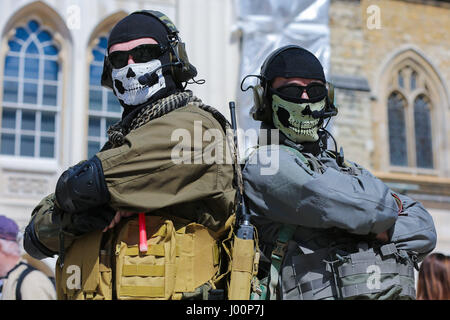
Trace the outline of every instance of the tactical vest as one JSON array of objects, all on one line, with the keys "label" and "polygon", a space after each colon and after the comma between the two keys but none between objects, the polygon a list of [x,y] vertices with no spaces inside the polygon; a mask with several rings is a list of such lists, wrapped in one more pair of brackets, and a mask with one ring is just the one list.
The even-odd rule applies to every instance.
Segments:
[{"label": "tactical vest", "polygon": [[214,232],[202,225],[172,217],[146,216],[146,224],[148,251],[143,253],[139,251],[139,229],[137,216],[122,220],[117,226],[108,232],[92,232],[75,241],[66,252],[63,268],[56,266],[56,285],[58,299],[89,300],[115,299],[128,300],[132,299],[147,300],[183,299],[194,298],[203,299],[224,297],[225,277],[230,272],[228,250],[227,245],[225,238],[231,227],[231,217],[220,232]]},{"label": "tactical vest", "polygon": [[313,252],[302,249],[295,241],[290,241],[281,270],[280,294],[283,300],[315,300],[342,299],[349,300],[360,299],[383,300],[387,299],[406,300],[415,300],[414,262],[414,258],[409,256],[405,251],[397,249],[394,243],[387,244],[376,247],[369,247],[369,243],[361,242],[352,247],[348,245],[320,249]]}]

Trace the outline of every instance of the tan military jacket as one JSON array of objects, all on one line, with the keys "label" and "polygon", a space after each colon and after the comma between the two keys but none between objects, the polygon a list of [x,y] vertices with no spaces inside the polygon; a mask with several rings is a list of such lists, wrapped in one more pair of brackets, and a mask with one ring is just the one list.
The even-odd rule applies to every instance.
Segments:
[{"label": "tan military jacket", "polygon": [[[215,231],[220,229],[234,210],[235,190],[232,185],[233,175],[233,165],[228,161],[203,161],[202,152],[211,153],[211,150],[223,148],[223,155],[227,154],[227,138],[218,121],[208,112],[192,104],[188,104],[149,122],[125,136],[125,142],[122,146],[97,153],[97,157],[101,160],[106,182],[111,198],[110,205],[116,210],[138,212],[143,211],[159,215],[171,215],[199,223]],[[42,200],[32,213],[35,217],[35,232],[41,243],[54,252],[59,252],[59,224],[51,219],[55,198],[52,194]],[[177,163],[173,161],[173,151],[183,149],[186,155],[190,154],[190,163]],[[204,132],[223,132],[218,140],[207,136]],[[65,248],[69,247],[74,239],[66,234],[64,244]],[[179,136],[189,134],[192,139],[183,139]]]}]

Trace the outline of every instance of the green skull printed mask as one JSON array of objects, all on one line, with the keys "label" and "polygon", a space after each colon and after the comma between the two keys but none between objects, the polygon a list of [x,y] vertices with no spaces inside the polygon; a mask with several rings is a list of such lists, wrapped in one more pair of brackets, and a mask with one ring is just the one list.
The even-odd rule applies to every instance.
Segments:
[{"label": "green skull printed mask", "polygon": [[[320,119],[315,119],[311,116],[311,112],[322,110],[325,106],[325,98],[317,102],[295,103],[287,101],[274,94],[272,96],[273,122],[276,128],[277,128],[291,140],[297,143],[308,142],[313,142],[319,140],[318,130]],[[304,112],[306,110],[309,112]]]}]

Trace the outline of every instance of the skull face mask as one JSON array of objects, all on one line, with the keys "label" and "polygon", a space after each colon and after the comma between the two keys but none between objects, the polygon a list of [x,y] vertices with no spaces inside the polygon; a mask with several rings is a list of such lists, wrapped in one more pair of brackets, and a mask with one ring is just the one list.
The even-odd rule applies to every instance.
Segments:
[{"label": "skull face mask", "polygon": [[[165,79],[161,69],[157,70],[161,65],[161,61],[156,59],[145,63],[130,64],[120,69],[112,69],[112,77],[114,90],[119,100],[121,100],[124,104],[132,106],[139,105],[147,101],[158,91],[166,87]],[[138,78],[148,73],[151,73],[156,70],[159,81],[150,86],[146,85],[141,85],[138,80]]]},{"label": "skull face mask", "polygon": [[272,98],[273,122],[276,128],[277,128],[291,140],[297,143],[308,142],[313,142],[319,140],[318,132],[320,121],[320,119],[316,119],[311,116],[311,113],[315,111],[319,111],[326,107],[326,103],[325,98],[319,101],[315,102],[296,103],[287,101],[281,98],[277,95],[273,93]]}]

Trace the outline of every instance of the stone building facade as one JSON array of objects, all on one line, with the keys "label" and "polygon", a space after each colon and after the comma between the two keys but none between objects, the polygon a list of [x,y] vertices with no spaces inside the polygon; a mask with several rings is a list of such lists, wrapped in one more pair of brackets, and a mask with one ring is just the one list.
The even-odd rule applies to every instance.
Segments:
[{"label": "stone building facade", "polygon": [[365,0],[361,1],[331,0],[329,16],[331,51],[331,79],[336,87],[336,102],[340,112],[335,121],[334,131],[337,139],[344,148],[347,157],[366,167],[396,190],[409,195],[424,204],[434,217],[438,235],[438,250],[450,253],[450,125],[450,99],[448,85],[450,81],[450,3],[443,1]]}]

